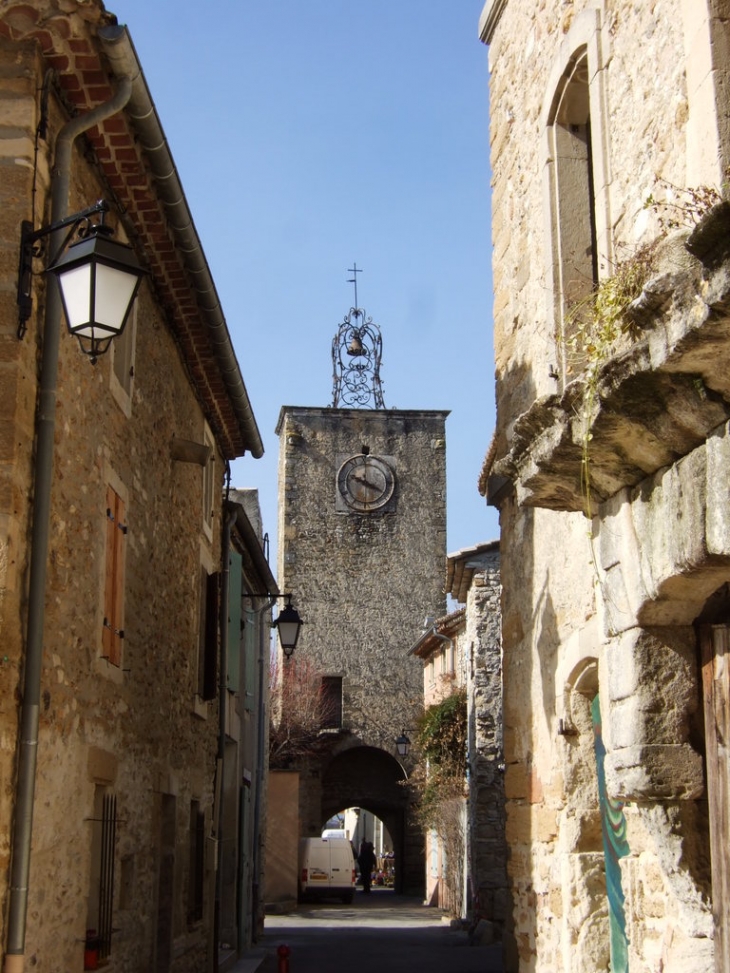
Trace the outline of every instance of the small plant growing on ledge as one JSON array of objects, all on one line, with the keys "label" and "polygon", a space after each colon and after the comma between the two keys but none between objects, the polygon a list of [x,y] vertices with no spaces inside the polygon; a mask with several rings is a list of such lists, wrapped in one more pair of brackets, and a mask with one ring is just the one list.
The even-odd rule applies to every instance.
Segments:
[{"label": "small plant growing on ledge", "polygon": [[[712,208],[722,201],[723,196],[715,187],[704,186],[681,188],[664,179],[657,179],[657,184],[665,190],[664,198],[659,199],[651,192],[644,203],[644,209],[650,209],[655,212],[661,229],[664,234],[681,229],[694,228]],[[726,181],[729,174],[727,169],[725,173]]]},{"label": "small plant growing on ledge", "polygon": [[598,284],[590,294],[571,308],[567,318],[570,337],[566,340],[569,362],[568,373],[579,373],[583,383],[580,411],[582,435],[581,487],[584,500],[584,512],[587,518],[592,518],[590,459],[591,428],[598,412],[598,385],[602,367],[615,352],[622,338],[636,339],[639,330],[630,313],[630,306],[641,295],[643,287],[651,275],[657,242],[653,242],[644,246],[616,266],[615,273]]}]

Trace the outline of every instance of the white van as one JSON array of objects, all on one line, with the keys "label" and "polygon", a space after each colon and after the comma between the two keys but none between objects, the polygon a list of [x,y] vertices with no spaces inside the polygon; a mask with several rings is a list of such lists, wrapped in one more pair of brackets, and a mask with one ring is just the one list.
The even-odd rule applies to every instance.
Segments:
[{"label": "white van", "polygon": [[324,838],[310,837],[300,839],[299,856],[299,899],[337,897],[347,904],[351,903],[354,898],[356,875],[355,857],[350,842],[341,838]]}]

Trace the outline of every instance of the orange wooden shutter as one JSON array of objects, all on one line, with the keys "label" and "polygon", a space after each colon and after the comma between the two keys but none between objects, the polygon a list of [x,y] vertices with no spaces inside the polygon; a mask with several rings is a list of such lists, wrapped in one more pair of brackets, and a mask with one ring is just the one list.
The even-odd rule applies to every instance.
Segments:
[{"label": "orange wooden shutter", "polygon": [[123,590],[124,542],[126,534],[126,526],[124,520],[124,503],[112,488],[108,486],[107,493],[105,605],[102,643],[103,655],[112,664],[117,666],[121,664],[123,629]]}]

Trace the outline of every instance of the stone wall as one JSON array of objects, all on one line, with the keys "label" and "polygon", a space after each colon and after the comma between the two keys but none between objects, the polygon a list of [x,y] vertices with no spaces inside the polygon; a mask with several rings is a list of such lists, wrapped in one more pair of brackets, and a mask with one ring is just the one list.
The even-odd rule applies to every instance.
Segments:
[{"label": "stone wall", "polygon": [[479,568],[474,575],[467,598],[464,638],[469,710],[469,794],[470,868],[475,917],[489,924],[488,930],[483,929],[480,934],[497,940],[501,938],[510,913],[506,865],[503,732],[502,700],[501,595],[498,545],[496,549],[481,557]]},{"label": "stone wall", "polygon": [[[371,412],[350,410],[286,408],[279,429],[281,441],[279,582],[282,589],[293,593],[304,622],[296,656],[310,659],[323,674],[343,676],[343,725],[362,742],[392,752],[393,742],[421,700],[421,674],[418,662],[406,654],[420,633],[423,617],[443,614],[442,568],[445,551],[445,462],[444,413]],[[344,460],[360,452],[364,444],[372,454],[390,458],[396,477],[395,503],[390,510],[368,514],[347,513],[336,508],[336,473]]]},{"label": "stone wall", "polygon": [[[704,264],[690,300],[671,292],[634,347],[645,402],[622,383],[626,357],[607,364],[600,390],[604,436],[574,424],[572,441],[561,438],[559,415],[570,424],[582,407],[559,337],[566,327],[564,301],[568,266],[560,261],[559,209],[567,205],[554,176],[563,164],[551,151],[550,127],[573,67],[587,56],[583,87],[590,110],[596,269],[600,280],[660,232],[657,209],[644,206],[647,197],[683,200],[682,187],[721,184],[729,147],[716,99],[727,75],[725,4],[668,2],[661,7],[622,0],[529,3],[525,0],[489,0],[482,21],[489,49],[493,186],[494,332],[497,378],[496,466],[503,478],[489,492],[500,508],[508,869],[513,903],[507,949],[508,969],[545,972],[619,969],[705,972],[713,967],[709,853],[697,639],[692,625],[713,593],[730,579],[723,508],[716,485],[727,481],[725,387],[712,381],[713,368],[727,373],[726,305],[709,299],[711,268]],[[623,836],[617,869],[624,902],[626,957],[609,960],[609,900],[600,813],[613,800]],[[623,430],[643,418],[651,398],[658,420],[676,421],[686,435],[647,437],[644,461],[659,448],[669,450],[665,460],[624,482],[635,459]],[[612,456],[619,476],[594,505],[592,524],[574,503],[586,438],[599,479]],[[651,396],[660,346],[666,349],[667,388],[688,389],[689,410],[672,396]],[[705,385],[712,390],[702,401],[717,410],[716,429],[690,421],[693,387],[700,398]],[[519,469],[499,462],[520,450],[526,461]],[[606,764],[598,764],[594,740],[602,737]],[[540,468],[545,487],[538,497],[533,474]],[[606,796],[601,796],[599,766],[605,767]],[[540,465],[549,451],[553,469]]]},{"label": "stone wall", "polygon": [[[188,915],[192,801],[205,817],[205,835],[211,831],[217,730],[216,706],[197,699],[201,564],[210,570],[218,563],[223,460],[215,445],[212,531],[203,527],[203,470],[197,465],[172,461],[170,447],[174,437],[203,442],[206,420],[150,282],[143,282],[137,304],[133,399],[124,410],[112,391],[112,352],[93,366],[80,354],[76,340],[63,334],[60,351],[38,760],[27,935],[27,965],[43,969],[81,969],[88,908],[99,892],[90,876],[101,792],[117,794],[117,826],[112,955],[115,970],[155,969],[155,956],[172,971],[197,973],[205,967],[213,902],[209,856],[203,916],[194,921]],[[45,304],[43,278],[34,286],[34,312],[23,342],[16,337],[15,284],[20,221],[31,217],[37,103],[44,67],[34,45],[0,41],[0,388],[0,626],[3,648],[0,663],[0,822],[0,897],[7,904],[10,823],[13,816],[15,754],[27,598],[29,521],[38,351]],[[127,519],[123,659],[118,668],[102,657],[107,484],[125,499]],[[70,212],[82,209],[108,192],[81,138],[74,152]],[[48,140],[39,142],[35,224],[46,222],[51,148],[65,114],[51,90]],[[120,228],[116,212],[108,221]]]},{"label": "stone wall", "polygon": [[298,851],[300,834],[299,807],[300,775],[295,771],[273,771],[269,773],[268,788],[268,810],[265,829],[266,867],[266,910],[270,913],[289,908],[296,904],[298,893]]},{"label": "stone wall", "polygon": [[[445,412],[283,407],[277,431],[280,437],[279,496],[279,554],[278,581],[282,591],[290,592],[304,622],[296,652],[297,659],[306,660],[323,676],[342,677],[342,729],[331,734],[331,755],[355,748],[370,748],[375,767],[386,754],[392,760],[397,736],[414,725],[423,700],[421,663],[408,652],[421,633],[424,618],[444,615],[443,570],[446,534]],[[365,514],[347,508],[338,492],[337,474],[346,459],[365,452],[385,459],[395,473],[395,492],[386,506]],[[302,827],[316,831],[337,808],[322,812],[328,800],[322,785],[328,760],[307,767],[301,807]],[[398,811],[394,841],[414,844],[405,814],[407,791],[398,786],[399,798],[389,797],[383,806],[378,794],[352,795],[351,802],[381,815]],[[405,869],[422,884],[422,847],[409,853],[418,863]]]}]

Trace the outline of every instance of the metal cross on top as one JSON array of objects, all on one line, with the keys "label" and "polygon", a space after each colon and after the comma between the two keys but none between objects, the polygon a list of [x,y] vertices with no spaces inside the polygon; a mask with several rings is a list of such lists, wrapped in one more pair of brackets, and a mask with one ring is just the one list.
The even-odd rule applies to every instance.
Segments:
[{"label": "metal cross on top", "polygon": [[333,408],[362,408],[385,409],[380,372],[382,352],[381,331],[358,305],[357,292],[357,274],[363,271],[354,264],[348,271],[354,275],[348,282],[353,283],[355,290],[355,303],[339,327],[332,344],[333,380]]}]

